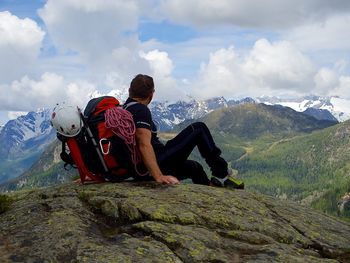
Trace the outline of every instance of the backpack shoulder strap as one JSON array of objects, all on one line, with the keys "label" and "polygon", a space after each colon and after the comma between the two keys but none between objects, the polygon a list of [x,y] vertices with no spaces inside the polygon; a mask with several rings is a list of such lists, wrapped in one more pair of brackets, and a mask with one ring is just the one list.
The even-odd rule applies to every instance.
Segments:
[{"label": "backpack shoulder strap", "polygon": [[126,104],[123,105],[123,109],[125,109],[125,110],[131,106],[138,104],[139,104],[139,102],[133,101],[131,102],[130,102]]}]

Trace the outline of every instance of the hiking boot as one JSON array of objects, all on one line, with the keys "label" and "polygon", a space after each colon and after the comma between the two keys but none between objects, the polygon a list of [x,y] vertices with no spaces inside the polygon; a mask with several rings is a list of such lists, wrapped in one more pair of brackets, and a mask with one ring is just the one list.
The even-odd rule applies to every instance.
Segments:
[{"label": "hiking boot", "polygon": [[210,180],[210,186],[223,187],[224,187],[224,184],[223,179],[220,179],[216,177],[212,176]]},{"label": "hiking boot", "polygon": [[228,188],[239,189],[244,189],[244,182],[235,178],[231,176],[229,176],[224,182],[224,187]]},{"label": "hiking boot", "polygon": [[234,171],[231,170],[231,168],[228,172],[228,175],[224,178],[223,179],[212,176],[211,178],[210,185],[219,187],[223,187],[235,189],[244,189],[244,182],[233,177]]}]

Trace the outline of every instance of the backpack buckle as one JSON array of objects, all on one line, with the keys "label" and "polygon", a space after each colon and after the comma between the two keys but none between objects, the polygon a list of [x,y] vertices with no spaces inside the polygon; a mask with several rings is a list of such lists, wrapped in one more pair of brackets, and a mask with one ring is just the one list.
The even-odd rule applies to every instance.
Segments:
[{"label": "backpack buckle", "polygon": [[110,151],[110,147],[111,143],[110,140],[109,140],[106,138],[101,138],[99,142],[101,150],[101,151],[103,154],[104,155],[108,155]]}]

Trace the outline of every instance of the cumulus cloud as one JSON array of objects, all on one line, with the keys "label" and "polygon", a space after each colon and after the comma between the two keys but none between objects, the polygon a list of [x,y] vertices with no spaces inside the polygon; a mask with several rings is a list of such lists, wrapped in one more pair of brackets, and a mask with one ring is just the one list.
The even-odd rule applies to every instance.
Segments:
[{"label": "cumulus cloud", "polygon": [[148,62],[151,69],[151,74],[154,78],[156,91],[155,98],[161,100],[173,100],[171,101],[177,100],[183,98],[184,93],[177,88],[175,79],[172,76],[172,72],[174,67],[172,61],[169,57],[167,52],[157,50],[153,50],[146,53],[142,51],[139,53],[140,57],[144,59]]},{"label": "cumulus cloud", "polygon": [[290,27],[311,21],[322,21],[326,17],[335,13],[342,12],[350,10],[350,3],[346,1],[310,0],[309,1],[299,0],[290,1],[288,0],[267,0],[263,1],[243,0],[227,0],[215,1],[205,0],[164,0],[162,3],[162,9],[166,16],[177,23],[182,23],[191,24],[200,27],[204,26],[223,25],[234,25],[243,27],[266,28],[285,28]]},{"label": "cumulus cloud", "polygon": [[304,92],[311,87],[312,82],[310,80],[315,72],[314,66],[310,60],[290,43],[286,41],[282,41],[271,43],[265,39],[261,39],[256,42],[248,57],[243,67],[245,72],[252,77],[259,86],[264,86],[273,90],[288,90]]},{"label": "cumulus cloud", "polygon": [[139,51],[142,44],[139,40],[137,31],[139,19],[142,10],[149,10],[150,1],[138,0],[132,0],[128,1],[120,0],[106,0],[102,1],[92,0],[49,0],[39,12],[57,49],[62,52],[71,51],[72,55],[80,58],[81,67],[85,70],[86,77],[91,81],[102,83],[109,75],[118,74],[125,77],[129,83],[131,78],[140,72],[150,71],[149,64],[139,56]]},{"label": "cumulus cloud", "polygon": [[342,98],[350,98],[350,76],[343,76],[343,75],[339,77],[339,81],[337,86],[333,89],[329,91],[329,95],[332,96],[338,96]]},{"label": "cumulus cloud", "polygon": [[193,92],[199,96],[205,97],[220,96],[232,97],[255,96],[270,94],[307,94],[311,92],[314,86],[314,76],[316,72],[315,68],[310,60],[290,43],[285,41],[275,42],[272,43],[265,39],[260,39],[255,44],[250,51],[246,54],[237,50],[232,46],[226,49],[220,49],[210,54],[209,61],[201,66]]},{"label": "cumulus cloud", "polygon": [[120,43],[121,33],[134,30],[136,29],[137,23],[138,7],[135,1],[109,0],[102,1],[88,0],[78,0],[74,1],[66,0],[49,0],[39,12],[40,16],[44,21],[54,41],[59,47],[87,54],[110,51]]},{"label": "cumulus cloud", "polygon": [[13,111],[29,111],[44,107],[53,107],[58,102],[64,101],[76,105],[83,107],[90,95],[95,90],[95,86],[85,81],[66,82],[63,77],[54,73],[47,73],[49,72],[43,74],[39,80],[33,80],[26,76],[18,81],[14,81],[9,85],[0,85],[0,92],[5,95],[0,97],[0,110]]},{"label": "cumulus cloud", "polygon": [[321,68],[319,70],[314,77],[315,87],[315,92],[316,92],[321,95],[329,95],[329,93],[335,92],[337,91],[332,91],[333,89],[339,85],[339,77],[337,73],[333,70],[328,68]]},{"label": "cumulus cloud", "polygon": [[[340,55],[334,59],[334,52],[320,58],[318,51],[327,49],[348,54],[350,41],[346,33],[350,18],[350,1],[308,0],[269,0],[263,1],[241,0],[129,0],[46,0],[39,14],[45,24],[49,43],[47,48],[55,50],[55,54],[38,58],[45,33],[32,19],[21,19],[8,12],[0,12],[0,92],[5,95],[0,100],[0,110],[25,111],[52,105],[58,101],[73,99],[75,104],[85,105],[88,94],[112,94],[123,100],[132,78],[139,73],[149,74],[154,77],[156,88],[156,99],[183,100],[185,92],[198,97],[224,96],[229,97],[257,96],[265,94],[284,94],[299,95],[313,93],[320,94],[347,95],[349,87],[348,65],[346,57]],[[138,33],[143,21],[156,23],[161,22],[190,25],[197,36],[182,42],[171,42],[163,43],[155,39],[145,42],[140,41]],[[269,40],[259,39],[263,35],[272,36]],[[315,64],[317,59],[321,62],[319,66]],[[185,81],[177,81],[177,77]]]},{"label": "cumulus cloud", "polygon": [[28,18],[22,19],[6,11],[4,12],[0,12],[0,70],[0,83],[6,83],[23,76],[24,74],[35,71],[35,67],[45,33],[42,30],[36,23],[36,22]]},{"label": "cumulus cloud", "polygon": [[200,69],[198,78],[193,85],[193,92],[196,97],[207,98],[215,96],[238,97],[250,93],[247,89],[248,84],[242,69],[242,64],[233,46],[232,46],[227,49],[220,49],[215,52],[210,54],[208,63],[203,63]]},{"label": "cumulus cloud", "polygon": [[344,14],[336,15],[329,17],[324,21],[320,22],[309,23],[295,28],[286,34],[285,35],[286,39],[294,43],[303,49],[315,51],[316,50],[350,50],[350,39],[347,33],[350,22],[350,13]]}]

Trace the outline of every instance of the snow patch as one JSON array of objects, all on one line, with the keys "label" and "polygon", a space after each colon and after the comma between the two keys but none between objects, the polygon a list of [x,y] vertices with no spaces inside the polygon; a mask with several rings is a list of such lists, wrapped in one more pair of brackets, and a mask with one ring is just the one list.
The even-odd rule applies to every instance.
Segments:
[{"label": "snow patch", "polygon": [[261,97],[256,100],[263,104],[273,105],[280,105],[294,109],[295,111],[302,112],[309,108],[328,110],[338,121],[342,122],[350,119],[350,99],[344,99],[336,97],[324,97],[310,96],[303,98],[297,98],[285,99],[274,97],[270,97],[264,96],[266,97]]}]

